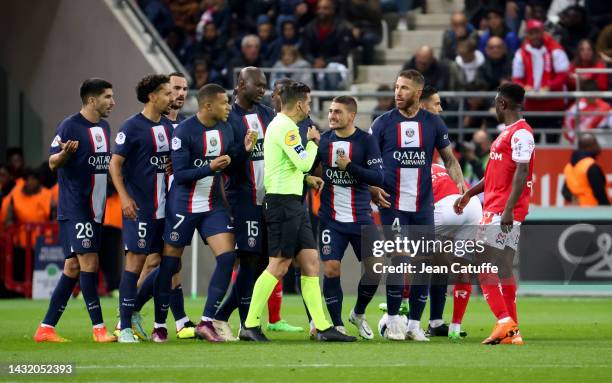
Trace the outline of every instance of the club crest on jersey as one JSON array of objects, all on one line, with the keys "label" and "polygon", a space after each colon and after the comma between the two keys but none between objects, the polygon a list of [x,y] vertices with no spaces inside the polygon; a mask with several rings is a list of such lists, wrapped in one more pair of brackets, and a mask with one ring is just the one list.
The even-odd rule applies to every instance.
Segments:
[{"label": "club crest on jersey", "polygon": [[160,132],[158,135],[158,139],[160,142],[164,142],[165,141],[165,137],[163,133]]},{"label": "club crest on jersey", "polygon": [[146,245],[146,241],[142,238],[137,241],[137,246],[142,249],[145,248]]},{"label": "club crest on jersey", "polygon": [[95,136],[96,141],[99,143],[101,143],[103,140],[102,136],[100,134],[96,133]]},{"label": "club crest on jersey", "polygon": [[410,128],[407,128],[405,132],[406,136],[410,139],[410,138],[414,137],[415,133],[414,129]]},{"label": "club crest on jersey", "polygon": [[173,241],[178,241],[180,237],[179,233],[175,231],[174,231],[170,233],[170,239]]},{"label": "club crest on jersey", "polygon": [[254,248],[256,244],[256,242],[255,238],[251,237],[249,237],[247,243],[248,241],[248,246],[252,248]]},{"label": "club crest on jersey", "polygon": [[343,148],[339,148],[338,150],[337,148],[336,155],[339,157],[341,157],[345,155],[345,152]]},{"label": "club crest on jersey", "polygon": [[86,249],[89,249],[91,246],[91,240],[87,238],[86,238],[82,240],[82,247]]},{"label": "club crest on jersey", "polygon": [[287,132],[285,136],[285,144],[289,146],[293,146],[297,144],[299,140],[299,134],[297,131],[293,130],[288,132]]},{"label": "club crest on jersey", "polygon": [[324,255],[328,255],[331,254],[331,246],[329,245],[324,245],[322,248],[322,252]]},{"label": "club crest on jersey", "polygon": [[211,137],[211,139],[209,141],[210,146],[215,147],[217,146],[218,142],[216,138],[215,137]]}]

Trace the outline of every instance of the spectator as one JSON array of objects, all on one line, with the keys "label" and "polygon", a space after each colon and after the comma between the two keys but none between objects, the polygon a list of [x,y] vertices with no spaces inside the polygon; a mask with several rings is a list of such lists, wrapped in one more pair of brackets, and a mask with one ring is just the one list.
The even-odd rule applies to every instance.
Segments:
[{"label": "spectator", "polygon": [[[523,86],[526,91],[533,91],[545,93],[551,91],[563,91],[567,82],[569,67],[569,61],[561,46],[548,34],[544,32],[544,26],[540,21],[531,19],[527,23],[527,36],[521,47],[514,57],[512,75],[513,81]],[[565,111],[565,103],[563,99],[526,99],[525,106],[525,111]],[[537,128],[558,128],[562,123],[562,117],[539,117],[530,119],[531,125]],[[547,139],[549,143],[557,142],[558,136],[549,134]]]},{"label": "spectator", "polygon": [[506,44],[508,51],[512,54],[520,47],[520,41],[516,33],[509,29],[504,22],[504,11],[498,8],[490,8],[486,14],[487,30],[481,35],[479,43],[479,51],[484,52],[488,41],[491,37],[496,36],[502,38]]},{"label": "spectator", "polygon": [[235,76],[234,72],[234,68],[242,68],[248,66],[265,67],[266,63],[260,53],[261,44],[258,36],[254,35],[247,35],[241,39],[241,49],[240,54],[236,55],[230,62],[227,68],[226,79],[226,85],[233,89]]},{"label": "spectator", "polygon": [[107,189],[107,196],[104,219],[101,231],[101,235],[104,239],[100,245],[100,268],[104,276],[107,290],[111,293],[119,288],[122,271],[122,260],[124,252],[122,238],[122,215],[121,202],[117,192],[110,182]]},{"label": "spectator", "polygon": [[274,27],[269,18],[265,15],[260,15],[257,20],[257,34],[260,40],[261,47],[260,49],[262,57],[265,57],[267,62],[274,63],[279,59],[281,46],[275,36]]},{"label": "spectator", "polygon": [[178,59],[183,63],[187,63],[185,60],[186,50],[187,52],[186,39],[184,30],[178,27],[172,27],[164,39],[166,43],[169,48]]},{"label": "spectator", "polygon": [[[394,100],[393,96],[382,96],[377,98],[377,104],[375,108],[372,113],[372,122],[381,115],[388,111],[393,109],[395,107]],[[377,87],[377,92],[391,92],[393,91],[389,85],[384,84]]]},{"label": "spectator", "polygon": [[468,19],[463,12],[457,11],[452,14],[450,20],[450,26],[452,27],[444,32],[440,54],[440,59],[450,60],[454,60],[457,55],[457,46],[459,42],[466,40],[471,40],[475,43],[479,41],[478,33],[472,25],[468,23]]},{"label": "spectator", "polygon": [[188,36],[193,37],[195,33],[199,17],[201,13],[199,1],[195,0],[176,0],[165,3],[169,3],[169,8],[176,26],[182,29]]},{"label": "spectator", "polygon": [[370,5],[367,0],[351,0],[345,1],[345,5],[343,11],[344,16],[351,26],[352,34],[353,39],[357,46],[362,48],[362,52],[360,64],[367,65],[372,65],[375,61],[375,46],[381,42],[382,38],[382,14],[379,6]]},{"label": "spectator", "polygon": [[202,59],[208,62],[211,69],[216,71],[221,72],[227,63],[227,49],[224,45],[221,36],[219,36],[217,28],[214,23],[209,23],[204,26],[203,35],[201,41],[194,41],[191,46],[187,49],[185,56],[185,62],[191,67],[196,59]]},{"label": "spectator", "polygon": [[[495,120],[489,117],[481,116],[473,116],[467,115],[463,117],[463,127],[470,128],[485,129],[489,127],[494,127],[496,124]],[[466,111],[483,112],[489,111],[491,106],[487,98],[481,97],[474,96],[466,98]],[[486,85],[480,81],[476,81],[467,84],[465,90],[471,92],[481,92],[486,91]]]},{"label": "spectator", "polygon": [[596,84],[596,90],[606,91],[608,88],[608,75],[605,73],[594,74],[596,73],[587,73],[577,74],[575,69],[584,68],[592,68],[603,69],[607,67],[604,62],[596,56],[593,44],[589,39],[584,39],[579,42],[577,53],[570,65],[569,76],[568,81],[569,89],[573,90],[577,89],[576,83],[579,78],[581,86],[582,82],[588,80],[593,80]]},{"label": "spectator", "polygon": [[302,54],[305,59],[312,64],[313,68],[320,69],[326,68],[339,70],[339,74],[317,74],[317,87],[320,89],[335,90],[340,88],[342,79],[346,79],[347,74],[348,56],[351,45],[351,32],[344,21],[336,15],[335,3],[331,0],[319,0],[317,10],[317,17],[306,26],[303,33],[303,43],[301,49]]},{"label": "spectator", "polygon": [[588,39],[594,42],[598,34],[597,28],[592,24],[590,22],[585,8],[577,5],[572,5],[563,10],[559,16],[560,34],[560,43],[564,48],[570,59],[574,58],[579,42],[584,39]]},{"label": "spectator", "polygon": [[287,70],[282,72],[276,72],[272,74],[270,82],[273,83],[282,78],[289,78],[295,81],[302,82],[312,88],[313,78],[312,73],[308,72],[292,72],[291,69],[307,69],[311,68],[310,64],[301,57],[297,48],[292,45],[284,45],[281,50],[281,57],[279,61],[275,63],[274,68],[277,69],[282,69]]},{"label": "spectator", "polygon": [[[290,16],[294,17],[300,27],[307,25],[315,16],[316,12],[316,8],[317,0],[278,0],[278,11],[279,19],[283,16]],[[311,12],[311,7],[315,9],[315,13]]]},{"label": "spectator", "polygon": [[580,136],[578,140],[578,148],[572,154],[570,161],[564,168],[565,181],[562,191],[562,195],[566,201],[584,207],[589,207],[609,205],[606,177],[601,166],[597,163],[596,159],[601,152],[600,146],[595,136],[587,133]]},{"label": "spectator", "polygon": [[[23,173],[24,179],[22,186],[15,187],[2,202],[2,206],[0,215],[2,223],[6,224],[17,223],[37,223],[51,221],[52,201],[52,196],[50,191],[41,185],[39,172],[31,169],[25,169]],[[21,243],[25,243],[25,234],[22,233],[23,237]]]},{"label": "spectator", "polygon": [[485,57],[480,51],[476,50],[476,45],[472,40],[467,39],[460,42],[457,49],[458,53],[457,57],[455,58],[455,62],[462,72],[466,83],[472,83],[476,78],[477,69],[485,63]]},{"label": "spectator", "polygon": [[[564,131],[564,136],[570,143],[574,144],[576,131],[583,132],[592,129],[610,127],[612,124],[612,109],[609,104],[600,98],[596,97],[580,98],[576,103],[572,104],[566,112],[563,125]],[[598,89],[597,84],[592,80],[585,80],[582,84],[581,91],[592,92],[596,92]],[[603,114],[589,114],[594,112]],[[579,118],[579,123],[577,124],[576,118]]]},{"label": "spectator", "polygon": [[196,38],[198,41],[202,39],[204,27],[209,23],[214,23],[216,26],[220,36],[225,36],[229,33],[229,28],[232,16],[228,5],[225,0],[204,0],[203,5],[205,10],[202,14],[196,28]]},{"label": "spectator", "polygon": [[425,77],[425,83],[441,91],[450,90],[456,90],[461,87],[462,79],[462,75],[457,66],[453,62],[449,63],[444,60],[436,60],[434,56],[432,48],[428,46],[424,46],[419,48],[412,59],[403,65],[402,70],[410,69],[414,69],[420,72]]},{"label": "spectator", "polygon": [[484,167],[481,161],[477,157],[475,153],[475,144],[470,141],[459,144],[459,163],[465,180],[471,185],[476,183],[484,177]]},{"label": "spectator", "polygon": [[279,24],[278,33],[279,37],[277,38],[280,46],[287,45],[293,45],[299,48],[301,45],[301,41],[296,21],[293,16],[284,16],[279,18],[278,26]]},{"label": "spectator", "polygon": [[276,18],[277,10],[277,0],[251,0],[247,1],[239,0],[229,0],[228,2],[231,11],[238,23],[238,30],[241,35],[257,33],[257,16],[265,15],[269,20],[273,20]]},{"label": "spectator", "polygon": [[545,31],[552,35],[557,41],[560,39],[560,29],[559,25],[551,21],[547,17],[548,6],[551,1],[543,0],[532,0],[527,3],[525,11],[525,19],[521,26],[521,31],[519,35],[522,36],[525,34],[526,21],[530,19],[535,19],[541,21],[544,25]]},{"label": "spectator", "polygon": [[478,130],[473,134],[472,141],[475,145],[475,154],[477,158],[483,165],[483,171],[486,166],[488,162],[490,153],[491,142],[491,138],[486,130]]},{"label": "spectator", "polygon": [[17,186],[21,186],[23,182],[22,175],[25,165],[23,149],[18,147],[12,147],[7,149],[6,157],[8,170],[12,177],[15,181]]},{"label": "spectator", "polygon": [[220,74],[216,70],[209,68],[208,63],[204,60],[195,60],[193,67],[192,76],[193,80],[191,84],[191,89],[199,90],[203,86],[207,84],[212,83],[223,85],[223,80]]},{"label": "spectator", "polygon": [[175,26],[175,23],[172,12],[164,0],[141,0],[139,3],[141,8],[148,19],[155,27],[159,33],[161,37],[165,37],[168,32]]},{"label": "spectator", "polygon": [[493,36],[488,41],[485,49],[486,59],[483,65],[479,67],[476,76],[480,80],[486,85],[486,90],[492,91],[497,89],[500,85],[502,79],[510,78],[512,73],[512,63],[510,57],[508,56],[505,44],[503,40],[497,36]]},{"label": "spectator", "polygon": [[5,164],[0,164],[0,207],[2,202],[2,201],[11,191],[15,185],[15,181],[9,171],[8,166],[4,165]]},{"label": "spectator", "polygon": [[596,50],[603,60],[607,63],[612,63],[612,24],[610,24],[601,31],[597,40],[596,45]]}]

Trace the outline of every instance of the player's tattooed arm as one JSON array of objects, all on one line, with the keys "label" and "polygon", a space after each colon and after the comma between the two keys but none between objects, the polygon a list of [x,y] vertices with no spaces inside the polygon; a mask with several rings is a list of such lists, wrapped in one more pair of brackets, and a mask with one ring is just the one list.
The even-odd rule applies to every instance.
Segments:
[{"label": "player's tattooed arm", "polygon": [[58,141],[61,151],[57,153],[50,155],[49,160],[49,166],[52,171],[56,170],[64,165],[73,153],[77,151],[79,145],[79,141],[73,140],[68,140],[65,142]]},{"label": "player's tattooed arm", "polygon": [[448,173],[451,178],[455,183],[462,194],[465,192],[465,184],[462,171],[460,166],[452,151],[451,145],[448,145],[442,149],[438,149],[440,155],[444,163],[444,165]]},{"label": "player's tattooed arm", "polygon": [[128,193],[124,183],[122,171],[122,167],[125,161],[125,157],[113,153],[109,167],[109,172],[114,186],[120,198],[123,213],[124,217],[134,220],[137,216],[138,207],[135,201]]},{"label": "player's tattooed arm", "polygon": [[512,181],[512,188],[501,217],[501,226],[512,226],[513,222],[513,210],[516,204],[524,190],[527,184],[527,180],[529,171],[529,163],[520,163],[516,162],[516,169]]}]

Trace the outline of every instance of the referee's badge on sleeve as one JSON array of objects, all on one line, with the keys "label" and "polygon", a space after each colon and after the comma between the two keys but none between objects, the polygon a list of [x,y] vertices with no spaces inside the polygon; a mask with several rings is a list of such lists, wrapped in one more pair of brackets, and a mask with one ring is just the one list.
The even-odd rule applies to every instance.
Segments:
[{"label": "referee's badge on sleeve", "polygon": [[285,136],[285,144],[289,146],[293,146],[297,144],[299,141],[299,135],[298,131],[294,130],[290,130],[292,131],[287,132]]}]

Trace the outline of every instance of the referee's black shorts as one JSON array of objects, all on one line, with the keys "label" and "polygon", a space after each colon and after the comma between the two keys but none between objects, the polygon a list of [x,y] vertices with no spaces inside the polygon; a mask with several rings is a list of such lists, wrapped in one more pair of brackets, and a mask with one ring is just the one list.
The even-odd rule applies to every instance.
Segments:
[{"label": "referee's black shorts", "polygon": [[303,249],[317,249],[316,243],[313,236],[310,220],[303,204],[301,196],[296,195],[266,194],[264,201],[264,218],[267,226],[268,242],[268,256],[275,257],[280,256],[284,258],[293,258]]}]

